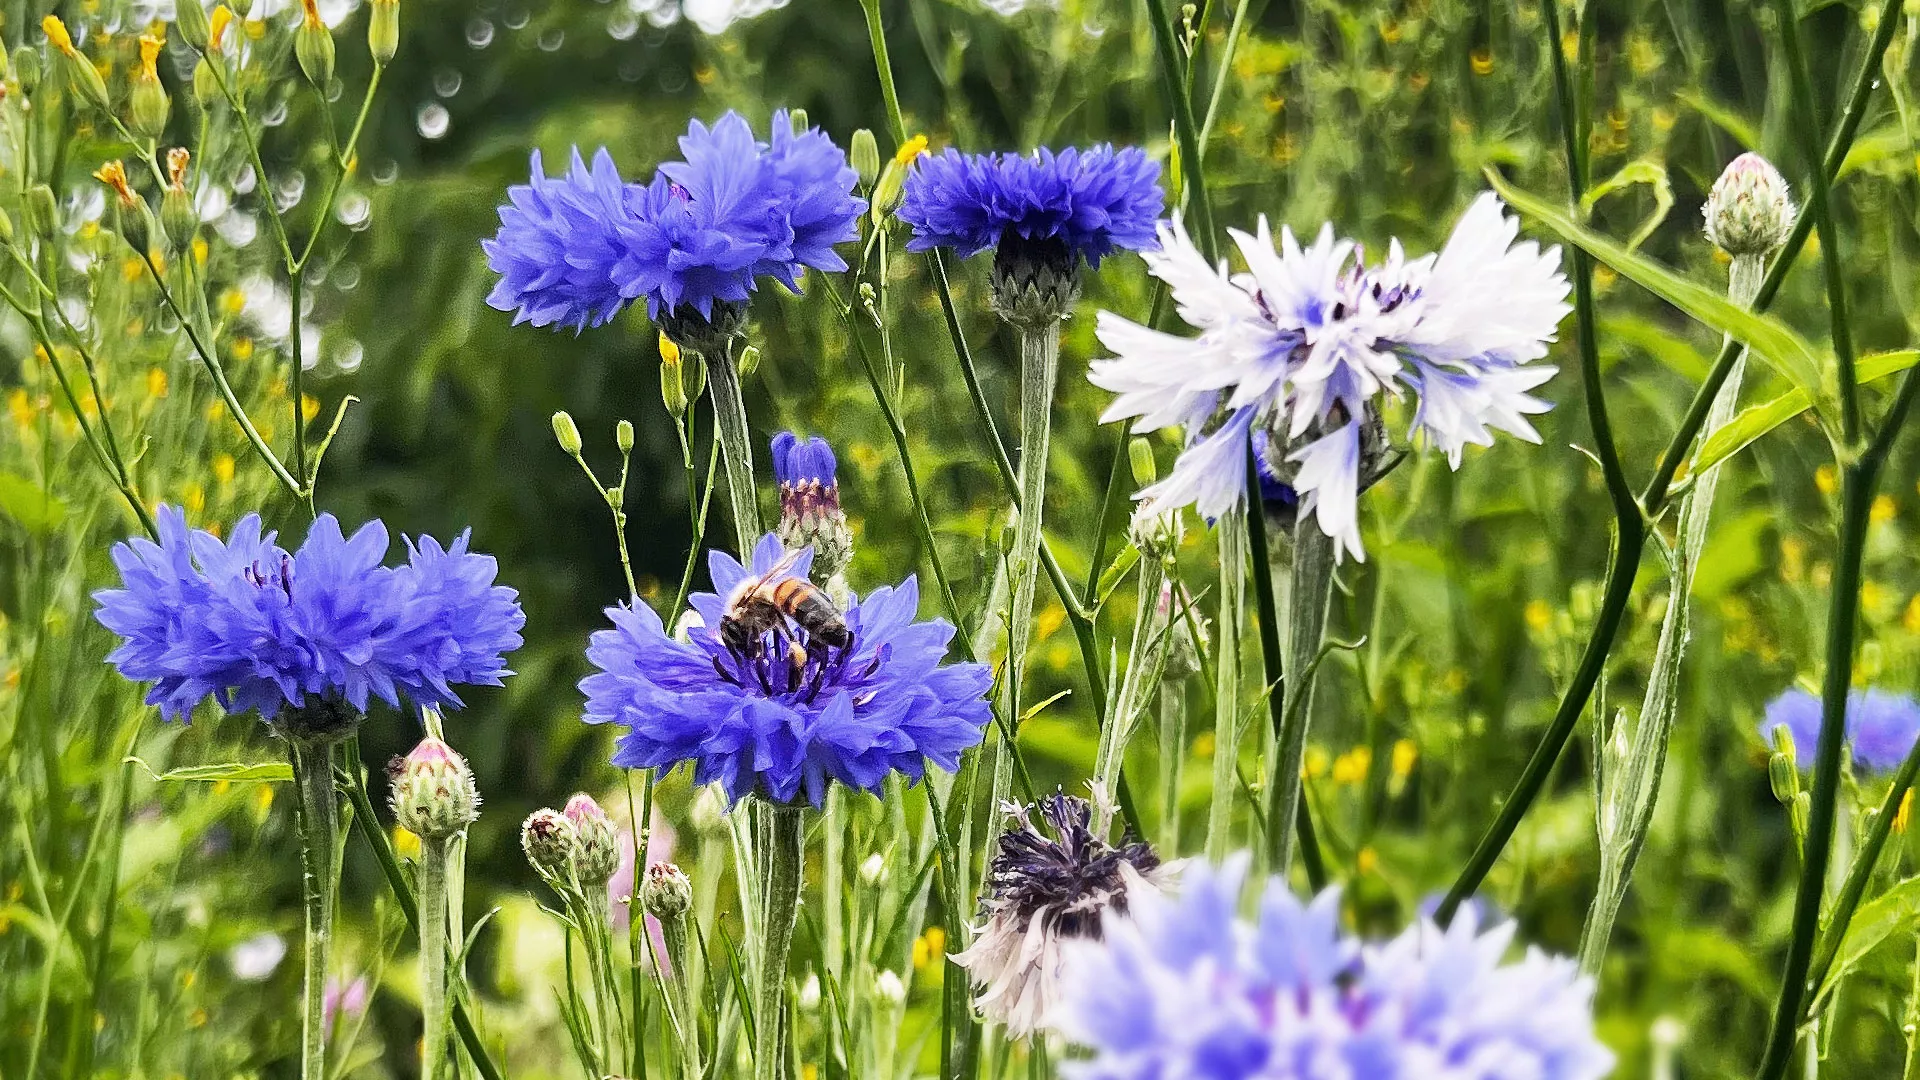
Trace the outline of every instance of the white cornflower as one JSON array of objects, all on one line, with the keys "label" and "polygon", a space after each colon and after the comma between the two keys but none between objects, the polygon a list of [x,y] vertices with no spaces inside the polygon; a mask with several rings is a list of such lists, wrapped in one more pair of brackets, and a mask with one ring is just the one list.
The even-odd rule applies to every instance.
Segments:
[{"label": "white cornflower", "polygon": [[1538,363],[1569,308],[1557,250],[1517,241],[1518,223],[1489,192],[1467,209],[1441,252],[1409,260],[1396,240],[1381,263],[1368,265],[1358,244],[1337,238],[1329,225],[1304,248],[1284,226],[1276,242],[1264,217],[1253,234],[1231,231],[1248,270],[1237,274],[1206,264],[1178,219],[1160,226],[1160,250],[1144,254],[1151,271],[1167,283],[1181,317],[1200,332],[1197,338],[1165,334],[1101,311],[1096,334],[1116,355],[1092,365],[1091,381],[1118,394],[1102,420],[1133,418],[1135,431],[1184,426],[1189,444],[1170,475],[1139,493],[1156,510],[1189,505],[1211,519],[1243,502],[1250,440],[1270,436],[1285,452],[1268,459],[1324,533],[1336,540],[1336,553],[1364,560],[1356,503],[1381,454],[1366,431],[1383,398],[1416,394],[1411,436],[1444,452],[1456,468],[1466,445],[1490,445],[1494,429],[1538,442],[1528,417],[1550,407],[1528,394],[1556,371]]}]

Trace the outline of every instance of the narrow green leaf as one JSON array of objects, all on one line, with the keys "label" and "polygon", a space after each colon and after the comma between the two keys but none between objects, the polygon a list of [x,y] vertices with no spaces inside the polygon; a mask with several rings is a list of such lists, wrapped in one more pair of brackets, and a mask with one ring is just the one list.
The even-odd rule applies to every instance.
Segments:
[{"label": "narrow green leaf", "polygon": [[1848,924],[1834,963],[1814,998],[1817,1002],[1851,969],[1894,933],[1911,929],[1920,922],[1920,875],[1901,881],[1873,900],[1860,906]]},{"label": "narrow green leaf", "polygon": [[1746,149],[1752,150],[1760,146],[1761,141],[1759,133],[1753,124],[1727,106],[1714,101],[1692,90],[1682,90],[1675,93],[1676,98],[1728,133]]},{"label": "narrow green leaf", "polygon": [[1540,222],[1567,241],[1710,328],[1747,345],[1753,353],[1772,366],[1796,386],[1806,390],[1819,407],[1830,404],[1833,396],[1823,387],[1823,366],[1809,343],[1780,321],[1742,309],[1718,292],[1689,281],[1653,261],[1632,252],[1575,221],[1565,208],[1513,187],[1491,169],[1486,173],[1495,190],[1514,208]]},{"label": "narrow green leaf", "polygon": [[1670,211],[1674,202],[1673,191],[1666,168],[1658,162],[1643,159],[1630,162],[1611,177],[1590,189],[1581,200],[1582,207],[1590,211],[1603,198],[1617,191],[1643,184],[1651,187],[1656,206],[1630,236],[1626,246],[1629,251],[1636,250],[1658,227]]},{"label": "narrow green leaf", "polygon": [[[1810,407],[1810,399],[1804,390],[1796,388],[1778,397],[1743,410],[1725,425],[1710,433],[1693,461],[1682,469],[1681,476],[1699,472],[1718,464],[1733,456],[1755,441],[1804,412]],[[1861,359],[1856,367],[1858,383],[1865,384],[1911,368],[1920,360],[1920,350],[1903,350],[1872,355]]]},{"label": "narrow green leaf", "polygon": [[157,772],[140,757],[127,757],[125,761],[138,765],[154,780],[160,782],[187,781],[210,782],[222,781],[235,782],[292,782],[291,766],[284,762],[227,763],[180,767],[169,770],[163,774]]}]

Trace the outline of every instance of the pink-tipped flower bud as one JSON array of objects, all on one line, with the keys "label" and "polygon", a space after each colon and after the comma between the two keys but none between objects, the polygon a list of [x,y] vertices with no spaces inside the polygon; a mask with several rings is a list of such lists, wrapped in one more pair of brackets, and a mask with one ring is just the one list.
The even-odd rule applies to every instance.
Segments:
[{"label": "pink-tipped flower bud", "polygon": [[585,793],[575,793],[565,806],[564,815],[575,830],[575,871],[582,886],[604,886],[619,868],[620,848],[614,825],[597,802]]},{"label": "pink-tipped flower bud", "polygon": [[477,818],[480,800],[469,766],[461,756],[443,741],[430,737],[423,740],[406,756],[393,778],[391,793],[392,808],[401,825],[423,839],[443,839],[459,833]]},{"label": "pink-tipped flower bud", "polygon": [[642,903],[647,913],[665,922],[680,918],[691,908],[693,896],[690,878],[674,864],[661,862],[648,866],[642,889]]},{"label": "pink-tipped flower bud", "polygon": [[1717,247],[1731,256],[1755,255],[1766,256],[1782,246],[1792,230],[1797,214],[1788,184],[1774,166],[1759,154],[1748,152],[1731,162],[1714,184],[1703,209],[1706,237]]},{"label": "pink-tipped flower bud", "polygon": [[543,808],[535,811],[524,821],[521,834],[522,847],[532,867],[549,883],[563,885],[571,882],[573,864],[578,845],[575,827],[563,813],[549,808]]}]

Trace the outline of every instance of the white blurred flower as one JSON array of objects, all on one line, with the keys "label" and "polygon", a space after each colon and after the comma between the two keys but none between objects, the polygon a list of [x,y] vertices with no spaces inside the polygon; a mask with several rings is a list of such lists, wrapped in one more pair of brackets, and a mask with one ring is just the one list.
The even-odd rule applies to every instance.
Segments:
[{"label": "white blurred flower", "polygon": [[271,932],[262,932],[231,947],[228,952],[228,965],[235,978],[245,982],[260,982],[270,977],[287,954],[287,944],[283,938]]}]

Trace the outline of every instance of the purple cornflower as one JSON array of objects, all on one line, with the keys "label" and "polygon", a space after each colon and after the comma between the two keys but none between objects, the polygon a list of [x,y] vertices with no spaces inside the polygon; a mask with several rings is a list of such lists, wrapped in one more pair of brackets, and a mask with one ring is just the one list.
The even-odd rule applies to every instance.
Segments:
[{"label": "purple cornflower", "polygon": [[1298,495],[1300,514],[1312,513],[1339,555],[1363,559],[1357,498],[1384,468],[1385,434],[1379,420],[1382,400],[1415,395],[1410,435],[1444,452],[1456,468],[1467,445],[1491,445],[1496,429],[1537,443],[1529,417],[1550,407],[1529,393],[1556,371],[1539,363],[1569,308],[1557,250],[1518,240],[1518,224],[1490,192],[1470,205],[1440,252],[1411,260],[1395,241],[1381,261],[1368,264],[1356,243],[1337,239],[1329,225],[1305,248],[1283,227],[1277,242],[1263,217],[1254,233],[1232,232],[1248,271],[1236,275],[1202,257],[1178,220],[1162,227],[1159,250],[1148,255],[1149,269],[1168,284],[1181,317],[1200,332],[1193,338],[1167,334],[1102,311],[1096,334],[1115,356],[1093,363],[1089,378],[1117,395],[1102,420],[1132,419],[1139,432],[1182,426],[1188,444],[1171,474],[1140,493],[1153,507],[1170,510],[1193,503],[1203,516],[1214,519],[1245,500],[1249,439],[1264,429],[1282,446],[1262,457]]},{"label": "purple cornflower", "polygon": [[829,444],[819,436],[803,440],[791,432],[781,432],[772,439],[771,450],[781,509],[776,532],[784,546],[790,550],[809,546],[814,552],[813,572],[815,579],[823,584],[844,570],[853,552],[853,537],[840,503],[835,456]]},{"label": "purple cornflower", "polygon": [[684,160],[662,164],[648,184],[624,183],[604,149],[585,168],[576,149],[568,176],[547,179],[535,153],[531,184],[510,188],[499,231],[482,245],[499,279],[487,302],[537,326],[597,327],[627,304],[644,298],[650,317],[666,326],[670,335],[697,347],[738,331],[749,296],[769,277],[796,291],[804,268],[837,271],[847,267],[833,246],[856,238],[865,202],[852,194],[858,179],[843,152],[817,128],[796,132],[787,111],[773,114],[771,142],[759,142],[742,116],[730,111],[709,127],[695,119],[679,143]]},{"label": "purple cornflower", "polygon": [[[733,801],[752,793],[782,804],[803,798],[818,807],[831,779],[860,790],[877,791],[890,771],[917,782],[928,763],[953,771],[963,750],[979,742],[990,711],[984,696],[992,680],[986,666],[970,662],[942,665],[954,629],[942,620],[914,622],[919,593],[914,579],[850,600],[833,625],[812,612],[806,622],[776,608],[732,606],[752,583],[805,578],[812,558],[808,549],[786,554],[777,536],[769,534],[754,549],[750,571],[722,552],[710,552],[709,569],[718,593],[695,593],[690,600],[701,621],[682,642],[669,635],[657,614],[644,605],[607,609],[615,627],[593,634],[587,656],[599,670],[582,681],[588,723],[615,723],[630,730],[617,740],[613,763],[629,768],[670,767],[690,761],[696,785],[719,781]],[[754,617],[730,622],[730,608]]]},{"label": "purple cornflower", "polygon": [[1243,856],[1220,868],[1196,864],[1186,869],[1178,896],[1138,889],[1126,912],[1106,914],[1104,940],[1071,942],[1056,1027],[1070,1039],[1093,1049],[1093,1057],[1072,1067],[1077,1080],[1115,1080],[1177,1076],[1201,1080],[1313,1080],[1333,1076],[1388,1080],[1507,1080],[1596,1080],[1612,1070],[1613,1056],[1595,1039],[1591,1006],[1593,987],[1572,962],[1531,950],[1515,963],[1502,964],[1516,931],[1511,922],[1482,933],[1474,913],[1464,909],[1446,931],[1422,920],[1388,943],[1369,944],[1347,936],[1340,927],[1338,892],[1330,891],[1303,905],[1278,877],[1266,883],[1253,924],[1237,918],[1247,862]]},{"label": "purple cornflower", "polygon": [[[1086,800],[1056,792],[1033,807],[1006,804],[1010,820],[991,863],[981,901],[984,922],[976,928],[973,945],[952,958],[969,972],[981,1013],[1004,1026],[1009,1037],[1024,1037],[1044,1026],[1058,998],[1065,942],[1100,938],[1104,911],[1126,912],[1130,891],[1160,881],[1162,864],[1149,845],[1138,842],[1111,844],[1093,828],[1093,810]],[[1042,824],[1033,822],[1030,810],[1037,809]]]},{"label": "purple cornflower", "polygon": [[966,155],[951,147],[938,155],[921,155],[907,179],[898,217],[914,229],[909,251],[949,248],[964,259],[992,247],[997,250],[993,282],[996,309],[1014,323],[1060,319],[1078,296],[1080,263],[1095,266],[1116,249],[1143,251],[1157,246],[1155,226],[1164,205],[1159,165],[1138,148],[1102,145],[1083,150],[1072,148],[1056,152],[1044,147],[1031,156],[1007,153]]},{"label": "purple cornflower", "polygon": [[97,620],[124,640],[107,658],[128,680],[153,682],[147,698],[168,719],[179,719],[209,697],[231,714],[254,710],[271,721],[289,710],[344,705],[361,714],[375,697],[397,707],[403,697],[417,706],[458,707],[455,685],[498,685],[508,673],[503,656],[519,647],[524,617],[513,589],[494,584],[496,564],[493,557],[469,552],[467,533],[445,548],[428,536],[409,543],[407,565],[383,566],[390,545],[385,525],[374,520],[346,538],[332,514],[316,519],[298,552],[287,553],[253,513],[241,519],[225,541],[204,530],[189,530],[179,508],[162,506],[158,515],[159,542],[136,537],[111,550],[124,587],[95,592]]},{"label": "purple cornflower", "polygon": [[[1907,696],[1878,689],[1853,690],[1848,697],[1844,721],[1846,737],[1852,749],[1852,759],[1869,772],[1886,772],[1897,768],[1920,736],[1920,703]],[[1797,763],[1802,769],[1811,769],[1816,753],[1822,717],[1821,698],[1802,689],[1790,688],[1768,704],[1758,734],[1770,744],[1775,730],[1784,726],[1791,734]]]}]

